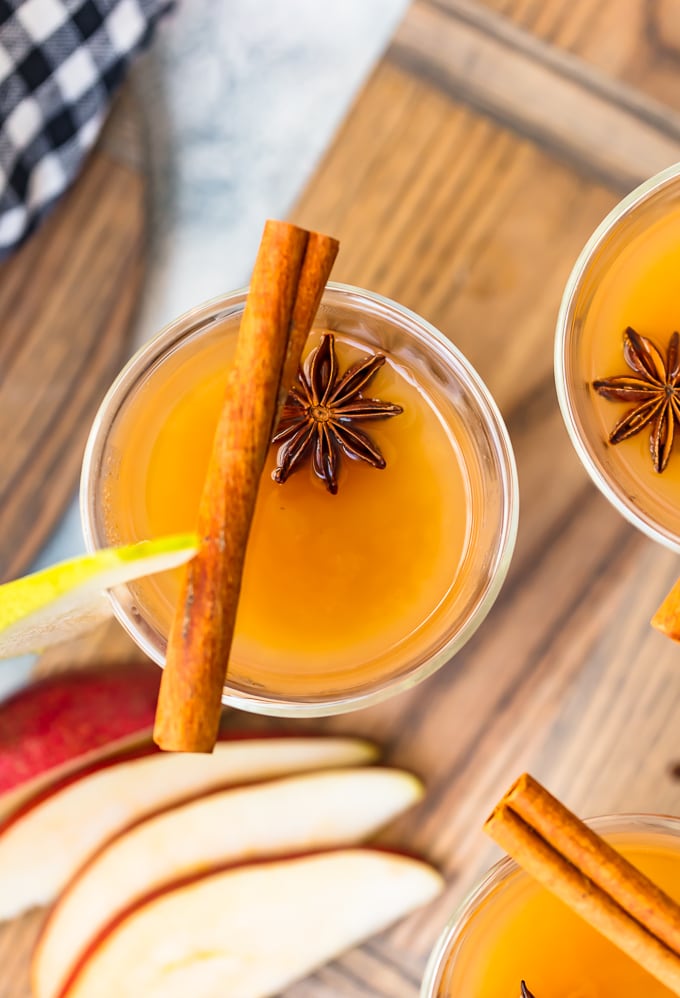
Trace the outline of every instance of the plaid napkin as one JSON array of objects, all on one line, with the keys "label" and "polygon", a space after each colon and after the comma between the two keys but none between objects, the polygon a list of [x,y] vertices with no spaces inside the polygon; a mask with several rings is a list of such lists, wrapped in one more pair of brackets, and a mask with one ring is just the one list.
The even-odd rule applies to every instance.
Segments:
[{"label": "plaid napkin", "polygon": [[99,133],[111,98],[134,55],[148,44],[156,21],[171,5],[171,0],[0,0],[0,259],[23,240],[74,179],[85,156]]}]

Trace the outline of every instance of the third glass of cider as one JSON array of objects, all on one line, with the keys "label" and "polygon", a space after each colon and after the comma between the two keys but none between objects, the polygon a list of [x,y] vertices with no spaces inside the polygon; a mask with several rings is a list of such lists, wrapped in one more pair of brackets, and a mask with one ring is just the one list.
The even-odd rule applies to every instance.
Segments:
[{"label": "third glass of cider", "polygon": [[[421,998],[520,998],[521,994],[543,998],[671,998],[671,992],[508,858],[498,863],[468,897],[444,931],[431,956],[421,990]],[[627,815],[594,819],[588,823],[630,861],[675,900],[680,901],[680,819],[650,815]]]}]

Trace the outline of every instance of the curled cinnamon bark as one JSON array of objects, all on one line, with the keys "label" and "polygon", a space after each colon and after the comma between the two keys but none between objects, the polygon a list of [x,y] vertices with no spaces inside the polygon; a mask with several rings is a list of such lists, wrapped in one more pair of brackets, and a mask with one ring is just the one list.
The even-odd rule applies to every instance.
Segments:
[{"label": "curled cinnamon bark", "polygon": [[218,424],[198,515],[199,551],[186,568],[177,609],[170,632],[153,736],[160,748],[173,751],[212,752],[217,736],[221,709],[221,697],[232,641],[248,538],[261,475],[280,404],[288,389],[288,371],[296,368],[338,248],[337,241],[284,222],[266,222],[240,327],[234,363],[230,372],[225,400]]}]

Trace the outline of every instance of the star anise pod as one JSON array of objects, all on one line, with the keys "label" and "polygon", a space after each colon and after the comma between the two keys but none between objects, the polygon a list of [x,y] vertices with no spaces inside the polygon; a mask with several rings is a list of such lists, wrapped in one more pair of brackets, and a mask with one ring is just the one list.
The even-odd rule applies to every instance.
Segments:
[{"label": "star anise pod", "polygon": [[533,994],[528,989],[524,980],[521,980],[521,993],[520,998],[534,998]]},{"label": "star anise pod", "polygon": [[650,426],[650,451],[655,472],[662,473],[666,467],[671,453],[676,425],[680,418],[680,336],[675,331],[670,338],[665,361],[661,352],[652,341],[628,327],[624,333],[624,359],[634,373],[594,381],[593,386],[598,393],[609,400],[635,403],[634,407],[627,412],[614,427],[609,436],[609,443],[617,444]]},{"label": "star anise pod", "polygon": [[286,401],[273,443],[280,446],[274,479],[283,484],[311,453],[313,472],[324,481],[330,494],[337,494],[337,474],[341,453],[380,469],[386,467],[386,461],[376,444],[355,424],[362,421],[384,419],[403,412],[401,406],[377,399],[364,397],[362,392],[386,360],[383,354],[376,354],[356,363],[343,374],[339,373],[333,333],[325,333],[298,372],[296,385],[292,388]]}]

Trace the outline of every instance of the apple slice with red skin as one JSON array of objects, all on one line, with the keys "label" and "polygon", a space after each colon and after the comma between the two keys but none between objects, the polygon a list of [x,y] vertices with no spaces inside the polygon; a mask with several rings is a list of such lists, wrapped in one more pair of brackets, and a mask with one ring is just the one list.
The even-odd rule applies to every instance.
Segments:
[{"label": "apple slice with red skin", "polygon": [[160,670],[148,660],[137,662],[69,670],[30,683],[0,704],[0,807],[4,811],[19,799],[19,787],[24,795],[53,778],[62,776],[86,760],[90,761],[143,738],[150,739],[161,674]]},{"label": "apple slice with red skin", "polygon": [[144,894],[192,872],[269,855],[299,853],[363,842],[396,815],[423,797],[423,785],[412,774],[397,769],[373,768],[319,771],[211,793],[138,821],[110,840],[85,863],[59,897],[45,925],[33,957],[33,992],[40,998],[55,998],[70,970],[93,937],[114,916]]},{"label": "apple slice with red skin", "polygon": [[107,758],[115,759],[132,751],[138,751],[150,744],[152,736],[152,729],[146,728],[141,731],[126,736],[99,748],[86,752],[74,759],[59,765],[0,795],[0,827],[21,808],[25,807],[29,801],[45,794],[51,786],[59,784],[81,771],[103,763]]},{"label": "apple slice with red skin", "polygon": [[265,998],[279,993],[290,984],[434,898],[443,889],[442,877],[427,864],[406,855],[375,849],[355,848],[335,850],[204,871],[150,893],[112,920],[95,939],[58,994],[60,998],[187,998]]},{"label": "apple slice with red skin", "polygon": [[362,740],[344,737],[270,737],[229,735],[219,740],[212,755],[166,754],[150,746],[98,762],[65,778],[25,804],[0,826],[0,919],[11,918],[30,908],[50,903],[91,853],[116,832],[137,819],[171,803],[229,783],[234,785],[299,771],[338,766],[356,766],[375,761],[376,747]]}]

